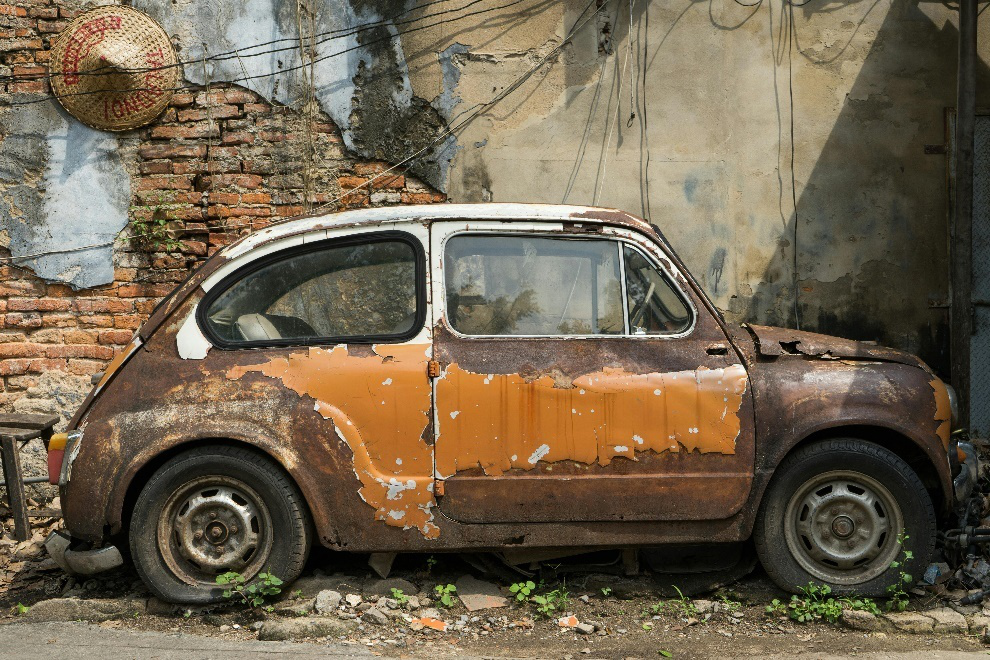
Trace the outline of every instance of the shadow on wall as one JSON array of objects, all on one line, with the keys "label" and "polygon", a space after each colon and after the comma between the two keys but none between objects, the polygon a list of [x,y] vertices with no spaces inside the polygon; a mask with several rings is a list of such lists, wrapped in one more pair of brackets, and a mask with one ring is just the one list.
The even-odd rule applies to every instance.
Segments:
[{"label": "shadow on wall", "polygon": [[[745,316],[753,322],[796,327],[795,306],[801,329],[861,340],[872,340],[919,355],[942,376],[948,376],[949,316],[944,304],[949,297],[946,156],[924,154],[924,144],[943,144],[945,108],[954,105],[957,29],[947,21],[938,27],[915,2],[896,2],[890,8],[797,201],[797,211],[784,222],[779,247],[754,291]],[[808,28],[813,6],[794,9],[797,37],[794,44],[794,99],[797,163],[801,163],[801,106],[813,97],[810,85],[800,77],[803,70],[814,81],[816,68],[841,67],[840,56],[818,57],[816,30]],[[788,148],[789,119],[786,72],[779,90],[784,150]],[[781,160],[785,209],[789,207],[788,159]],[[793,298],[794,238],[797,242],[798,305]],[[981,62],[978,85],[990,83],[990,70]]]}]

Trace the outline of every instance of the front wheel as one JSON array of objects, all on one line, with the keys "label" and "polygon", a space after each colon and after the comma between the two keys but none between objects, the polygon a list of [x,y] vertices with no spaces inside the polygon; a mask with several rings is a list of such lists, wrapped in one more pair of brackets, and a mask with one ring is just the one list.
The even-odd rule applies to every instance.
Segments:
[{"label": "front wheel", "polygon": [[[936,521],[931,499],[917,475],[902,459],[883,447],[857,439],[836,439],[810,445],[787,457],[778,467],[763,500],[754,529],[755,545],[765,570],[780,587],[792,592],[810,582],[827,585],[838,595],[886,596],[889,586],[901,581],[901,571],[914,575],[925,568],[934,548]],[[913,559],[904,565],[905,550],[913,553]]]},{"label": "front wheel", "polygon": [[226,572],[237,572],[249,581],[262,572],[269,572],[287,582],[294,580],[301,572],[309,551],[312,535],[309,514],[301,494],[285,473],[268,459],[250,450],[225,446],[211,446],[191,450],[168,461],[154,474],[142,491],[135,505],[130,532],[130,547],[136,569],[149,588],[162,600],[178,603],[197,604],[216,602],[222,598],[223,589],[217,586],[216,577]]}]

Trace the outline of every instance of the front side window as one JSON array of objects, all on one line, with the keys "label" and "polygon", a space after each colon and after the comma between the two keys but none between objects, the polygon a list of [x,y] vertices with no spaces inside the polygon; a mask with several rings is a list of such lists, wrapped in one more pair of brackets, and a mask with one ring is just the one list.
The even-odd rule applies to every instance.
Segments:
[{"label": "front side window", "polygon": [[618,244],[607,240],[572,239],[518,236],[459,235],[447,240],[444,260],[448,319],[454,330],[467,335],[616,335],[625,332]]},{"label": "front side window", "polygon": [[308,343],[331,339],[338,341],[360,338],[386,339],[407,336],[415,330],[418,308],[417,279],[423,276],[417,272],[417,251],[409,242],[397,238],[311,249],[266,262],[237,280],[209,302],[202,317],[208,333],[228,344],[267,343]]},{"label": "front side window", "polygon": [[636,335],[650,335],[677,334],[685,331],[690,327],[692,319],[690,309],[665,276],[638,250],[626,245],[623,248],[629,328],[630,333]]}]

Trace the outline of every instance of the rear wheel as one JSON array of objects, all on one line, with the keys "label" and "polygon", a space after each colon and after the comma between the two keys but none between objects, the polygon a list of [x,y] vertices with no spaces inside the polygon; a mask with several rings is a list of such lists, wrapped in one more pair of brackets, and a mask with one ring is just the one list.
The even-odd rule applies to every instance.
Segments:
[{"label": "rear wheel", "polygon": [[[837,439],[814,444],[795,452],[780,464],[764,498],[754,529],[754,540],[764,568],[780,587],[792,591],[811,582],[829,585],[836,594],[887,595],[887,587],[899,581],[902,570],[910,574],[927,566],[935,541],[935,514],[929,495],[915,472],[901,458],[876,444],[854,439]],[[892,567],[893,562],[902,560],[904,550],[912,551],[914,558],[906,566]]]},{"label": "rear wheel", "polygon": [[222,446],[196,448],[171,459],[156,472],[142,491],[135,505],[130,532],[130,548],[136,568],[150,589],[163,600],[180,603],[210,603],[221,599],[223,589],[216,584],[216,576],[232,570],[250,580],[262,572],[269,572],[288,582],[299,576],[311,545],[311,522],[301,494],[284,472],[267,458],[242,448]]}]

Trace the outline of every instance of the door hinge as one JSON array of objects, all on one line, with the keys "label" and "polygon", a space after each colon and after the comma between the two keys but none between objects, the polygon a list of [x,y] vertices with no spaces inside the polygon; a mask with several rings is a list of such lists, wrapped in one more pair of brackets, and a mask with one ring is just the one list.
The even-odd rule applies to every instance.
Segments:
[{"label": "door hinge", "polygon": [[440,479],[434,479],[434,496],[437,497],[443,496],[445,493],[445,484],[444,480]]},{"label": "door hinge", "polygon": [[441,366],[439,362],[435,360],[429,360],[427,369],[428,373],[428,377],[433,378],[438,378],[441,374]]}]

